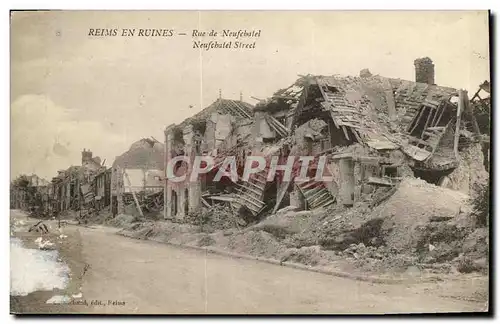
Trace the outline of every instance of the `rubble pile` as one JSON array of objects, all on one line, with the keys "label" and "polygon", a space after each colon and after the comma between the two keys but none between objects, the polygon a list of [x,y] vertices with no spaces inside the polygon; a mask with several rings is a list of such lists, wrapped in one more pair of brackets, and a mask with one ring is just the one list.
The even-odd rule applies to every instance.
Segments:
[{"label": "rubble pile", "polygon": [[109,209],[103,209],[105,210],[101,210],[97,213],[94,213],[90,215],[88,215],[85,219],[86,222],[90,224],[105,224],[112,220],[113,219],[113,215]]},{"label": "rubble pile", "polygon": [[295,207],[287,207],[280,210],[275,214],[269,216],[262,221],[255,225],[251,226],[251,229],[256,230],[261,230],[269,233],[279,238],[285,238],[286,236],[300,233],[309,227],[314,220],[316,214],[311,211],[295,211]]},{"label": "rubble pile", "polygon": [[359,204],[351,208],[347,208],[334,206],[325,210],[321,210],[313,212],[314,219],[310,226],[299,233],[286,239],[287,245],[294,247],[320,245],[326,248],[334,250],[341,250],[346,248],[352,244],[359,242],[359,240],[369,239],[368,236],[361,238],[361,229],[364,224],[368,222],[370,215],[370,210],[366,204]]},{"label": "rubble pile", "polygon": [[389,232],[386,238],[386,244],[396,249],[400,252],[407,252],[417,247],[421,234],[420,228],[435,220],[451,220],[460,216],[461,213],[466,213],[469,209],[469,197],[461,192],[435,186],[420,179],[406,178],[400,185],[396,193],[383,204],[373,210],[371,216],[384,219],[383,229]]},{"label": "rubble pile", "polygon": [[339,256],[348,261],[356,268],[362,271],[371,272],[385,272],[389,271],[396,272],[403,272],[417,263],[417,258],[411,255],[399,254],[392,248],[385,246],[366,246],[362,243],[357,244],[351,244],[346,250],[337,253]]},{"label": "rubble pile", "polygon": [[460,254],[457,258],[453,260],[456,267],[457,267],[458,271],[466,273],[476,271],[483,272],[487,272],[488,270],[489,235],[488,228],[478,228],[466,236],[463,241]]},{"label": "rubble pile", "polygon": [[423,270],[433,273],[487,271],[488,228],[474,228],[468,196],[462,193],[433,185],[419,179],[403,179],[392,195],[372,209],[369,202],[356,203],[352,208],[335,205],[329,208],[310,211],[297,211],[297,207],[291,206],[282,209],[258,223],[244,228],[235,224],[234,215],[229,207],[217,205],[205,209],[198,215],[190,215],[186,223],[158,222],[133,223],[133,220],[121,215],[116,218],[123,224],[127,223],[126,235],[137,238],[202,247],[211,247],[236,253],[274,259],[283,262],[301,263],[310,266],[334,266],[347,271],[357,271],[365,273],[382,273],[421,274]]},{"label": "rubble pile", "polygon": [[161,242],[167,242],[176,244],[197,245],[197,242],[203,237],[207,235],[201,231],[200,227],[195,225],[176,223],[161,221],[152,222],[151,220],[147,222],[139,222],[131,223],[127,226],[124,226],[122,231],[119,232],[119,234],[137,239],[146,239]]},{"label": "rubble pile", "polygon": [[[276,214],[254,227],[272,233],[278,238],[283,238],[282,243],[289,247],[292,254],[304,248],[314,248],[323,259],[332,259],[330,255],[325,257],[324,252],[332,251],[338,256],[349,261],[357,268],[364,271],[405,271],[410,267],[417,265],[421,267],[449,271],[454,267],[459,271],[483,271],[487,266],[487,228],[474,230],[469,197],[462,193],[433,185],[419,179],[405,178],[391,195],[377,207],[372,209],[369,203],[358,203],[350,209],[336,206],[309,214],[310,223],[300,231],[289,231],[295,216],[299,222],[303,212],[290,212],[286,214],[287,226],[280,226],[268,224],[269,219],[278,218]],[[470,264],[467,268],[463,264]]]},{"label": "rubble pile", "polygon": [[230,206],[226,205],[219,204],[215,204],[209,207],[201,209],[198,213],[188,213],[184,220],[186,223],[191,224],[198,225],[202,227],[202,231],[210,233],[218,230],[222,230],[230,228],[237,228],[245,223],[235,213]]},{"label": "rubble pile", "polygon": [[163,211],[164,201],[164,194],[163,189],[162,191],[151,193],[145,194],[141,201],[142,202],[141,207],[144,213],[160,213]]},{"label": "rubble pile", "polygon": [[316,266],[326,264],[331,257],[328,254],[329,251],[324,251],[320,246],[316,245],[312,246],[297,248],[291,248],[287,249],[283,256],[281,257],[280,262],[291,262],[303,264],[311,266]]},{"label": "rubble pile", "polygon": [[482,150],[481,144],[477,143],[474,143],[462,151],[460,155],[460,162],[457,168],[445,178],[442,185],[447,188],[453,189],[471,195],[477,185],[487,183],[489,175],[483,166],[484,156]]},{"label": "rubble pile", "polygon": [[221,247],[229,249],[234,252],[238,253],[264,257],[280,259],[283,254],[286,250],[286,246],[279,242],[277,238],[267,232],[250,230],[250,231],[235,233],[234,235],[230,236],[226,246]]},{"label": "rubble pile", "polygon": [[477,259],[484,257],[488,252],[488,248],[489,232],[487,228],[478,228],[465,237],[462,248],[463,252],[465,256]]},{"label": "rubble pile", "polygon": [[198,240],[197,245],[200,246],[210,246],[216,243],[215,239],[208,235],[205,235]]},{"label": "rubble pile", "polygon": [[[163,190],[151,193],[150,192],[140,191],[135,193],[141,209],[141,211],[145,218],[149,219],[153,219],[157,220],[161,218],[163,210],[164,203],[163,202],[163,196],[164,198]],[[141,216],[134,199],[132,193],[123,193],[124,211],[125,214],[132,215],[137,217]]]},{"label": "rubble pile", "polygon": [[113,218],[108,221],[109,225],[121,228],[124,228],[128,226],[137,220],[134,216],[126,214],[120,214]]},{"label": "rubble pile", "polygon": [[202,247],[211,247],[236,253],[274,259],[281,262],[289,262],[322,267],[334,266],[345,271],[356,271],[364,273],[382,273],[421,274],[424,270],[433,273],[468,272],[486,272],[488,262],[488,228],[476,228],[469,196],[463,193],[434,185],[417,178],[405,178],[395,187],[378,189],[350,207],[338,205],[306,211],[300,210],[295,206],[284,207],[256,224],[245,226],[229,205],[217,204],[204,208],[198,213],[189,213],[182,222],[159,221],[137,222],[133,216],[120,215],[113,220],[116,226],[125,228],[122,233],[130,237]]}]

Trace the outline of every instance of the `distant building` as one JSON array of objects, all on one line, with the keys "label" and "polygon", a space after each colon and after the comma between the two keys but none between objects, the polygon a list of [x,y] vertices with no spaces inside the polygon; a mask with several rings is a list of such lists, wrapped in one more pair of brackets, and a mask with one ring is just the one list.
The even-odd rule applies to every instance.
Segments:
[{"label": "distant building", "polygon": [[163,160],[165,148],[163,144],[153,139],[144,138],[132,144],[128,151],[116,157],[112,167],[111,175],[110,195],[113,215],[123,213],[123,196],[125,193],[138,192],[157,192],[163,190],[163,172],[164,164]]},{"label": "distant building", "polygon": [[82,153],[81,166],[71,166],[65,170],[59,170],[57,176],[52,179],[54,208],[59,212],[67,210],[78,210],[85,206],[95,205],[94,184],[94,177],[107,168],[102,166],[100,157],[93,157],[93,153],[89,150],[83,149]]}]

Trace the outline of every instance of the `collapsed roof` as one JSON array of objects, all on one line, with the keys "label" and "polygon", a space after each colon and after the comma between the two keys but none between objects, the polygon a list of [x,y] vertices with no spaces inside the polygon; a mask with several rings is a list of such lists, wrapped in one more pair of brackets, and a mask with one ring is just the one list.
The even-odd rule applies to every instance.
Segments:
[{"label": "collapsed roof", "polygon": [[336,128],[340,130],[348,141],[361,143],[378,150],[401,149],[414,160],[420,162],[431,160],[443,138],[449,135],[448,128],[454,129],[457,116],[459,93],[457,89],[435,85],[373,75],[365,73],[363,77],[343,76],[338,75],[330,76],[302,76],[290,87],[277,91],[272,98],[258,105],[255,110],[265,110],[272,114],[274,111],[288,109],[287,128],[293,129],[319,113],[330,118]]},{"label": "collapsed roof", "polygon": [[242,118],[251,119],[253,115],[253,106],[250,104],[243,101],[237,101],[235,100],[219,98],[210,105],[191,117],[188,118],[181,123],[180,126],[183,126],[196,121],[203,120],[209,117],[212,113],[217,112],[222,114],[226,114],[231,115],[238,118]]}]

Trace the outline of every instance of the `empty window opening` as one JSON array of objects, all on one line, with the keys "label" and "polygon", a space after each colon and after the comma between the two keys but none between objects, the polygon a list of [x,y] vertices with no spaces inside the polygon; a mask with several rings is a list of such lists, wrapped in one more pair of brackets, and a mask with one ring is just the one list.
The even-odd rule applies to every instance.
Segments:
[{"label": "empty window opening", "polygon": [[350,127],[345,127],[345,128],[348,138],[346,136],[342,128],[341,127],[337,128],[333,123],[333,121],[331,121],[331,125],[329,122],[330,142],[330,147],[341,146],[348,146],[352,144],[357,141],[357,139]]},{"label": "empty window opening", "polygon": [[429,170],[417,169],[413,169],[413,170],[415,177],[419,178],[427,182],[435,185],[439,185],[442,178],[450,174],[453,170],[454,169],[438,171]]},{"label": "empty window opening", "polygon": [[187,215],[189,211],[189,193],[188,189],[185,189],[184,194],[184,214]]},{"label": "empty window opening", "polygon": [[117,196],[112,196],[112,202],[111,209],[113,217],[115,217],[118,213],[118,203]]},{"label": "empty window opening", "polygon": [[278,210],[282,208],[290,206],[290,194],[291,193],[287,192],[282,199],[278,208]]},{"label": "empty window opening", "polygon": [[171,206],[171,211],[173,216],[177,215],[177,195],[175,191],[173,190],[172,189],[171,198],[172,203]]},{"label": "empty window opening", "polygon": [[443,127],[447,125],[456,115],[456,107],[445,104],[440,112],[434,126],[439,127]]},{"label": "empty window opening", "polygon": [[387,177],[398,177],[398,167],[388,166],[383,167],[384,173],[383,175]]},{"label": "empty window opening", "polygon": [[274,138],[262,138],[262,142],[266,144],[271,144],[275,142],[277,140]]},{"label": "empty window opening", "polygon": [[327,89],[332,92],[335,93],[336,93],[340,92],[338,88],[336,87],[332,87],[334,86],[327,85]]}]

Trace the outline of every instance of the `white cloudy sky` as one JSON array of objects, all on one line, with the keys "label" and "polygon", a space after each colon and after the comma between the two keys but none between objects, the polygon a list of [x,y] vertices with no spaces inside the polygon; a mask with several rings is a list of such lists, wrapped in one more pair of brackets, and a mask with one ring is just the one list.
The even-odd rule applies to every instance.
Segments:
[{"label": "white cloudy sky", "polygon": [[[84,147],[107,159],[107,165],[139,138],[153,136],[163,142],[163,129],[171,123],[177,123],[205,107],[218,97],[218,89],[222,89],[222,97],[238,99],[241,90],[245,101],[254,102],[249,96],[264,98],[293,82],[299,74],[336,74],[357,75],[362,68],[369,68],[372,73],[414,80],[413,59],[429,55],[436,65],[436,83],[474,91],[481,82],[489,78],[488,17],[486,12],[230,12],[170,12],[164,11],[122,12],[14,12],[11,17],[11,176],[33,172],[49,179],[60,169],[79,164],[81,151]],[[190,35],[171,38],[88,37],[88,28],[170,28],[190,34],[193,29],[262,29],[255,50],[230,51],[226,50],[201,51],[193,48]]]}]

